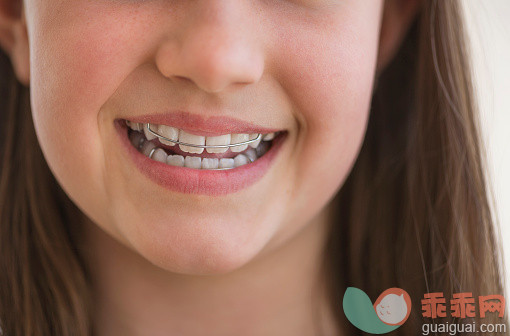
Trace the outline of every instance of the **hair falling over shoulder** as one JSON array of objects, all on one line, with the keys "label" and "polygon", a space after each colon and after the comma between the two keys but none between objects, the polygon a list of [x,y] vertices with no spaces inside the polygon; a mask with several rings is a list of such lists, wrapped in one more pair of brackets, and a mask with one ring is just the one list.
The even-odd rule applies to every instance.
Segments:
[{"label": "hair falling over shoulder", "polygon": [[[398,287],[407,290],[414,302],[409,320],[393,335],[414,335],[428,319],[422,317],[420,300],[425,293],[442,292],[448,301],[454,293],[469,292],[474,295],[504,294],[502,258],[496,226],[491,215],[485,178],[484,155],[480,140],[477,109],[474,98],[467,44],[459,0],[424,0],[422,8],[396,57],[380,76],[374,92],[369,123],[363,147],[351,173],[333,201],[335,220],[331,222],[329,240],[324,251],[324,273],[327,277],[331,306],[341,330],[347,335],[362,334],[346,320],[342,307],[342,296],[348,286],[358,287],[374,299],[387,288]],[[91,320],[92,305],[89,274],[76,246],[78,233],[73,220],[83,216],[57,183],[45,161],[37,140],[30,110],[29,90],[17,81],[7,57],[0,53],[0,270],[0,327],[4,336],[83,336],[94,335]],[[482,321],[479,317],[455,320],[449,316],[434,322],[467,323]],[[482,323],[508,323],[504,319],[488,317]]]}]

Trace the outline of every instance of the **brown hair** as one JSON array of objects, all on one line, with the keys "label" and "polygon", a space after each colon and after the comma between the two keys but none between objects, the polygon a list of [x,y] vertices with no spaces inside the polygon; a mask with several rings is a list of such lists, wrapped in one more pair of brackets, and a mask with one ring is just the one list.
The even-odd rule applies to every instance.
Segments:
[{"label": "brown hair", "polygon": [[[502,254],[496,238],[487,195],[479,130],[459,1],[425,1],[396,57],[380,76],[373,95],[372,109],[364,145],[350,175],[334,200],[335,220],[331,222],[329,239],[324,252],[324,273],[327,277],[332,308],[340,329],[351,334],[361,333],[345,319],[341,305],[345,289],[350,286],[361,288],[373,299],[390,286],[404,288],[414,301],[409,320],[393,334],[414,335],[427,320],[422,317],[420,299],[427,292],[443,292],[447,302],[456,292],[472,292],[476,299],[478,295],[503,294]],[[92,335],[89,273],[76,247],[77,237],[75,219],[83,215],[62,190],[49,170],[37,141],[30,111],[29,90],[16,80],[7,57],[0,53],[0,153],[2,160],[0,168],[0,325],[5,336],[28,335]],[[481,323],[508,323],[491,315],[485,319],[473,318]],[[436,320],[454,322],[451,317]],[[465,319],[456,322],[470,322],[474,319]]]},{"label": "brown hair", "polygon": [[[371,115],[364,144],[350,175],[335,199],[337,221],[332,223],[324,263],[330,281],[331,303],[338,320],[348,326],[341,306],[344,290],[350,286],[361,288],[374,300],[386,288],[397,287],[407,290],[413,300],[412,311],[408,321],[393,334],[398,335],[412,335],[420,331],[423,323],[496,323],[508,325],[507,320],[496,318],[453,319],[448,314],[446,318],[431,320],[423,317],[421,302],[425,293],[443,292],[447,306],[454,293],[471,292],[476,301],[479,295],[504,294],[504,283],[501,247],[498,243],[495,224],[491,216],[484,172],[483,149],[480,141],[478,114],[474,97],[467,39],[459,0],[425,1],[397,56],[380,76],[373,95]],[[350,333],[360,332],[353,328]]]}]

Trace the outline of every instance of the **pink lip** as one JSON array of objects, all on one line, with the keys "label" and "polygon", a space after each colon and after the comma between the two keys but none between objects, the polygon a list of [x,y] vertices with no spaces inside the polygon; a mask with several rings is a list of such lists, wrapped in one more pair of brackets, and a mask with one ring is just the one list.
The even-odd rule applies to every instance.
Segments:
[{"label": "pink lip", "polygon": [[266,154],[252,163],[228,170],[203,170],[173,166],[150,159],[135,149],[130,142],[127,135],[127,126],[120,120],[116,120],[114,123],[121,142],[134,162],[136,167],[146,176],[157,184],[172,191],[190,194],[199,194],[213,196],[224,195],[237,192],[253,184],[263,177],[270,167],[276,156],[280,150],[286,137],[286,133],[279,136],[274,139],[271,147]]},{"label": "pink lip", "polygon": [[171,113],[140,116],[125,119],[133,122],[140,123],[149,123],[166,125],[181,129],[192,134],[204,136],[216,136],[225,134],[242,133],[261,133],[263,134],[281,131],[281,129],[273,129],[261,127],[251,123],[234,118],[225,116],[215,116],[205,117],[201,115],[180,111],[176,111]]}]

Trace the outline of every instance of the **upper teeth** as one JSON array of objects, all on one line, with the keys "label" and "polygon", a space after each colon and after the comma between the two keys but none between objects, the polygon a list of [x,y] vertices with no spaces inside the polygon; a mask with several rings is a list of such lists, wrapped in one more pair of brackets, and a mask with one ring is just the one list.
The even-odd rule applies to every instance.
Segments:
[{"label": "upper teeth", "polygon": [[[211,148],[205,148],[207,153],[225,153],[229,148],[233,152],[241,152],[250,147],[255,148],[259,145],[261,140],[268,141],[274,139],[275,133],[269,133],[264,135],[255,141],[250,143],[237,146],[226,146],[245,142],[257,138],[258,133],[246,134],[228,134],[217,136],[201,136],[188,133],[183,130],[173,127],[165,125],[150,124],[150,131],[147,124],[137,123],[126,121],[126,124],[132,129],[138,131],[143,131],[145,136],[148,140],[152,140],[156,138],[165,145],[174,146],[175,143],[155,136],[152,131],[168,139],[185,143],[192,145],[203,146],[219,146]],[[179,143],[179,148],[183,151],[190,153],[202,154],[204,148],[188,146]]]}]

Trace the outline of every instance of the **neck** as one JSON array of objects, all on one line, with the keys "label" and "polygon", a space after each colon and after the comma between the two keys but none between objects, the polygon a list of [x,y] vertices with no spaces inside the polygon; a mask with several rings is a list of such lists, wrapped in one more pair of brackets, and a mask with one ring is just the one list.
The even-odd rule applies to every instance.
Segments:
[{"label": "neck", "polygon": [[83,253],[92,273],[94,304],[93,324],[96,336],[117,335],[131,336],[152,335],[276,335],[334,335],[334,323],[329,311],[321,269],[323,247],[326,235],[327,215],[322,213],[298,233],[280,246],[262,255],[240,268],[226,274],[214,275],[189,275],[172,273],[155,266],[135,252],[118,242],[93,223],[87,221]]}]

